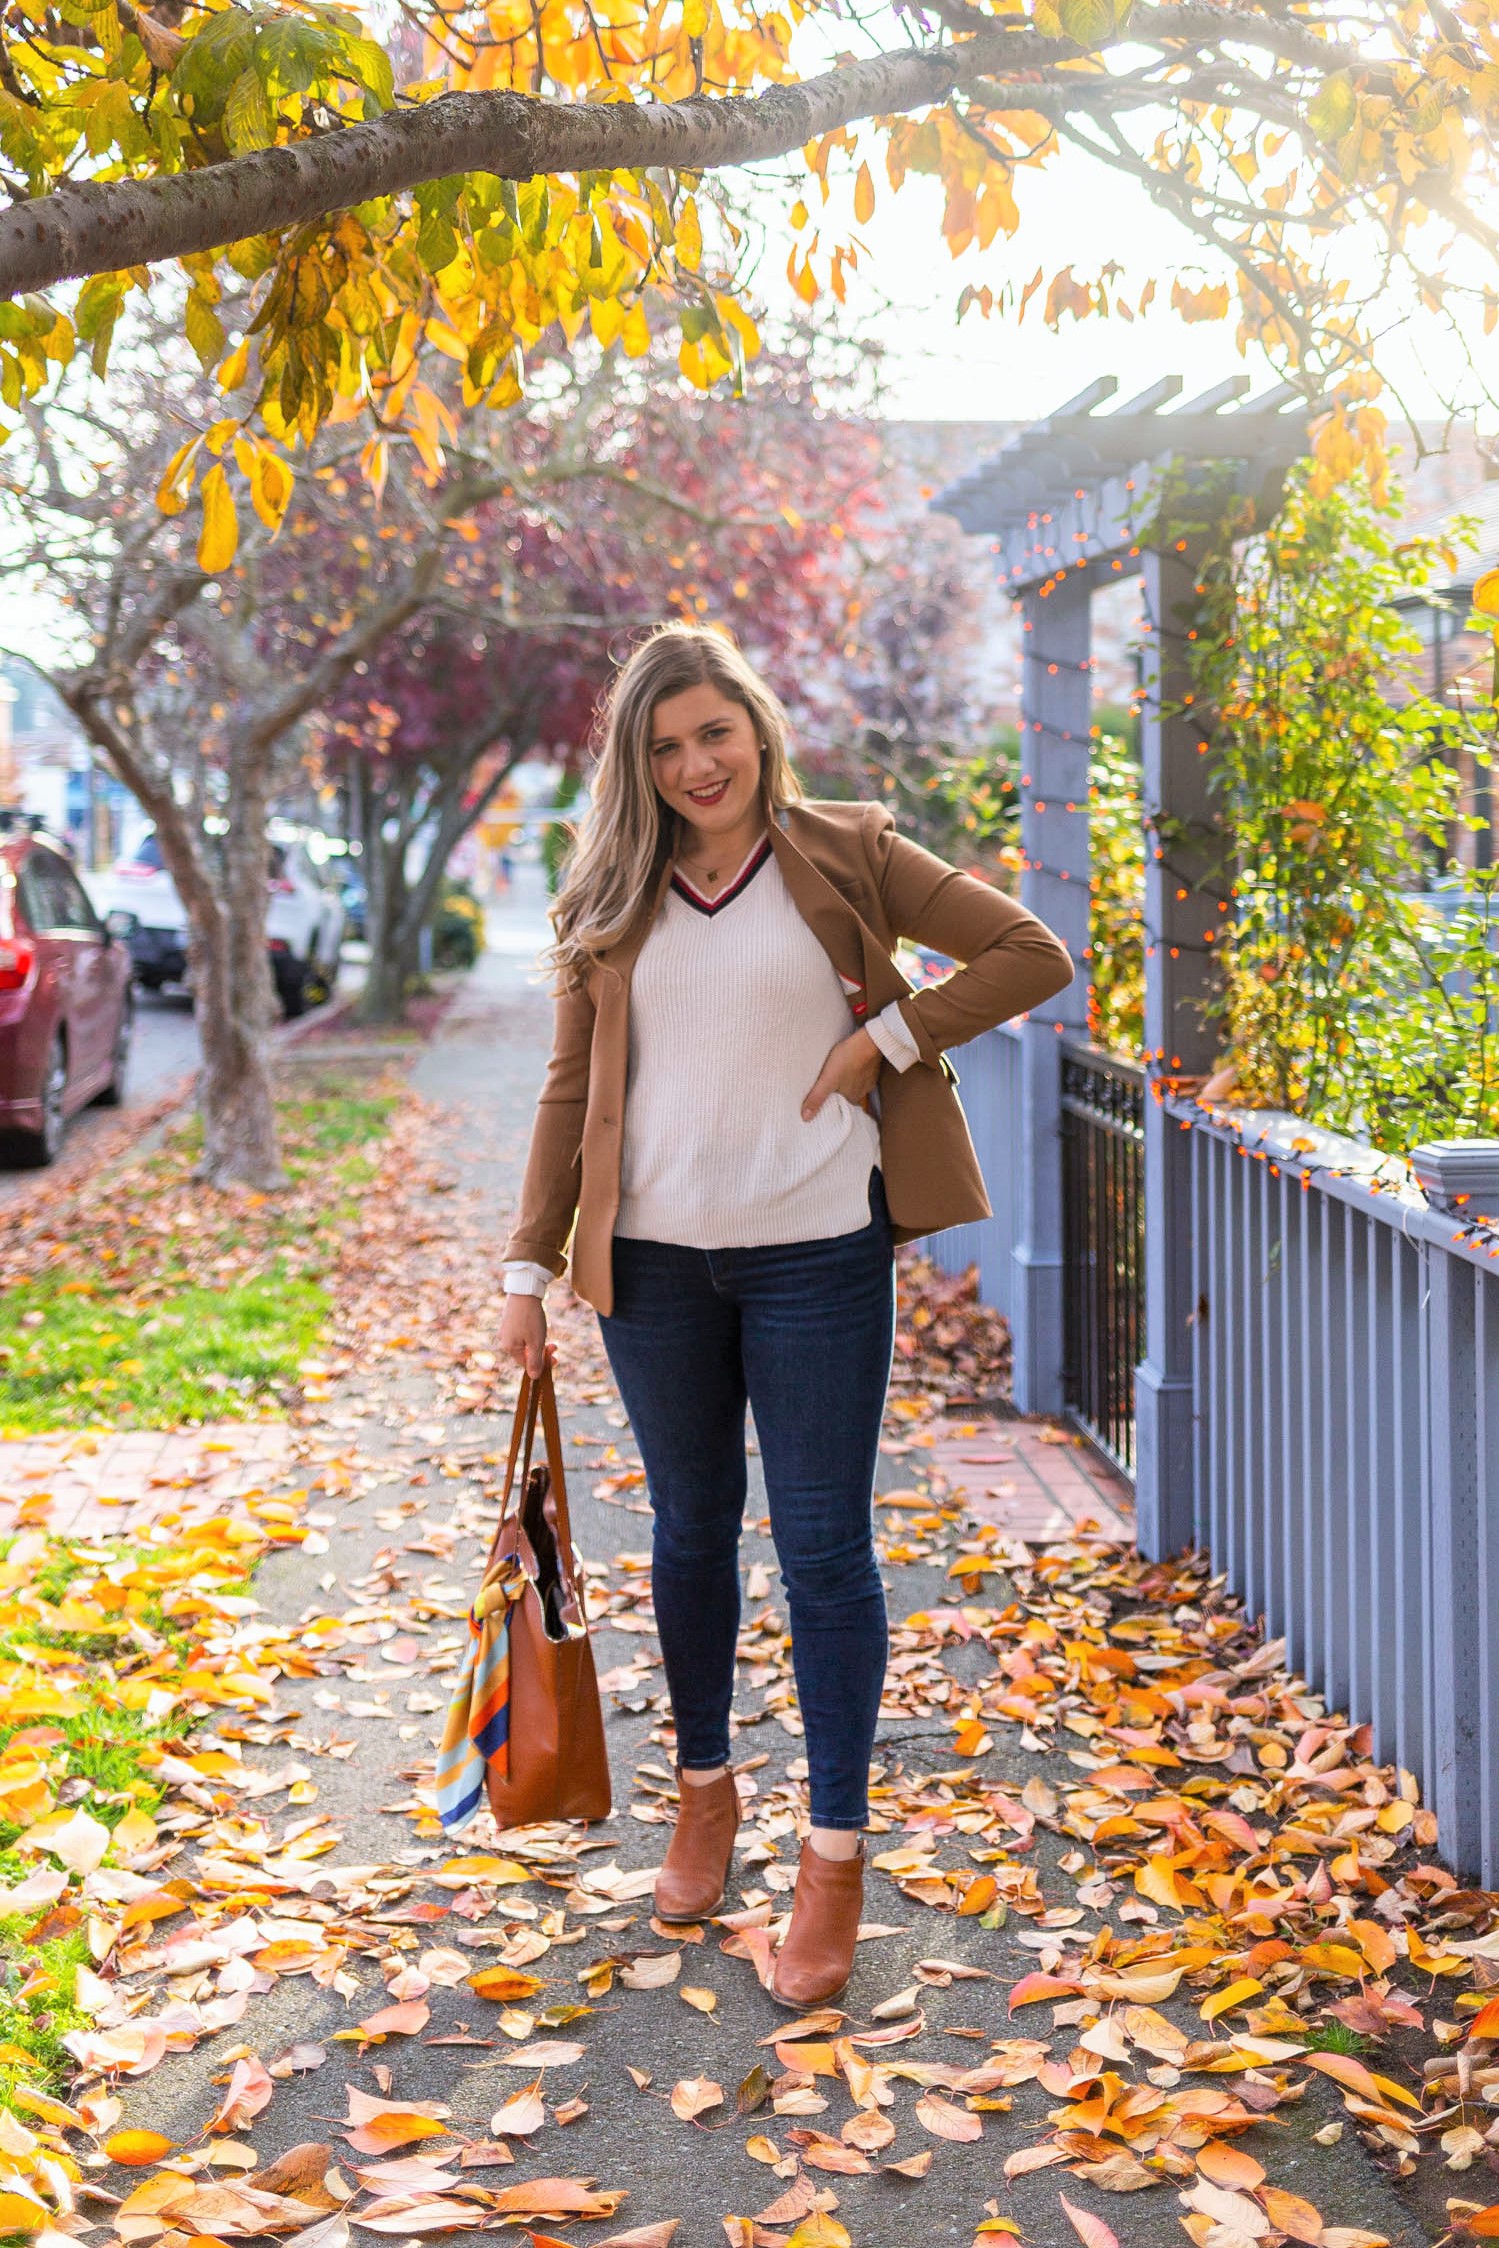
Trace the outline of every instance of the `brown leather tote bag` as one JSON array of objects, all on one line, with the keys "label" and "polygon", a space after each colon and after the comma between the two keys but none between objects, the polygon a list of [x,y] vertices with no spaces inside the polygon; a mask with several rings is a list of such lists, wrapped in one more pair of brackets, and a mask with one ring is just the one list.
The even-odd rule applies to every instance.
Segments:
[{"label": "brown leather tote bag", "polygon": [[[611,1789],[600,1698],[585,1613],[583,1571],[571,1535],[562,1447],[551,1364],[536,1382],[522,1376],[498,1527],[484,1578],[504,1578],[519,1566],[525,1586],[510,1606],[508,1770],[490,1760],[485,1779],[493,1817],[502,1828],[553,1820],[601,1820],[611,1813]],[[546,1463],[530,1464],[538,1414],[544,1435]],[[510,1508],[518,1452],[523,1451],[519,1505]]]}]

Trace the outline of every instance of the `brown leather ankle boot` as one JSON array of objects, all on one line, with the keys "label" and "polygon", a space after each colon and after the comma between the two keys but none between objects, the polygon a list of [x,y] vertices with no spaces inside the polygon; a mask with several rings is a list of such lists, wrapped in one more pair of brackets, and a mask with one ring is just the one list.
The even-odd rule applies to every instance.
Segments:
[{"label": "brown leather ankle boot", "polygon": [[667,1923],[689,1923],[713,1914],[722,1903],[741,1812],[732,1771],[706,1783],[693,1784],[678,1769],[679,1807],[677,1823],[654,1889],[655,1916]]},{"label": "brown leather ankle boot", "polygon": [[790,1925],[777,1957],[770,1982],[770,1994],[785,2006],[801,2009],[827,2002],[841,1994],[850,1977],[861,1914],[865,1855],[862,1841],[857,1856],[839,1861],[821,1856],[807,1840],[802,1846]]}]

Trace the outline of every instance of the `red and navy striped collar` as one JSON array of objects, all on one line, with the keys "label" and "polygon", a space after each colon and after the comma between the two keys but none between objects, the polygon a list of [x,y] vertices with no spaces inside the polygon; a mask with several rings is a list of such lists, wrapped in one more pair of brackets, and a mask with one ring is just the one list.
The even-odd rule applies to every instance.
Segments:
[{"label": "red and navy striped collar", "polygon": [[711,899],[698,892],[679,868],[672,868],[671,888],[697,911],[712,918],[745,889],[771,855],[770,837],[764,836],[754,847],[729,884]]}]

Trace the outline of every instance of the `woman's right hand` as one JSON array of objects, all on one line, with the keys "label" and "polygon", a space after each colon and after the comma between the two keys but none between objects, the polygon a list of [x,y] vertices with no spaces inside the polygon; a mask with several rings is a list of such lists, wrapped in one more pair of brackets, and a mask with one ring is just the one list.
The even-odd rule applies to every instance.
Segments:
[{"label": "woman's right hand", "polygon": [[542,1298],[533,1295],[511,1294],[506,1297],[499,1335],[500,1356],[534,1379],[538,1379],[553,1351],[547,1342],[547,1320]]}]

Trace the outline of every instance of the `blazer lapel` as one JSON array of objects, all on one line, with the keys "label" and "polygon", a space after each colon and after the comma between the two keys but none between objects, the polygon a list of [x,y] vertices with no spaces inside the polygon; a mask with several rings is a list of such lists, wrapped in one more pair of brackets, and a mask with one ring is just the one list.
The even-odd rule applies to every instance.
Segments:
[{"label": "blazer lapel", "polygon": [[791,837],[783,825],[773,822],[769,831],[772,848],[784,882],[802,918],[818,938],[846,988],[852,987],[849,998],[857,1013],[867,981],[862,922],[850,903]]},{"label": "blazer lapel", "polygon": [[800,845],[793,841],[785,825],[773,824],[770,830],[772,846],[786,886],[804,920],[819,939],[844,984],[853,1013],[860,1022],[894,1000],[903,997],[912,989],[880,942],[842,892]]}]

